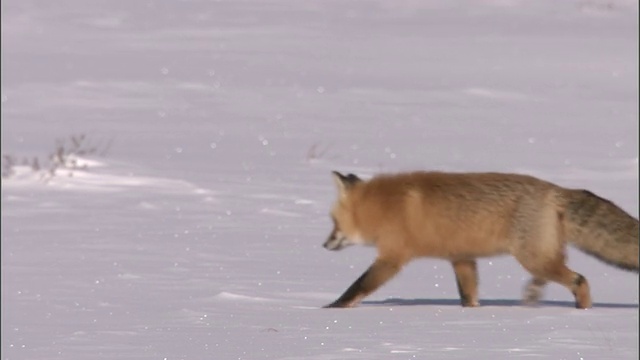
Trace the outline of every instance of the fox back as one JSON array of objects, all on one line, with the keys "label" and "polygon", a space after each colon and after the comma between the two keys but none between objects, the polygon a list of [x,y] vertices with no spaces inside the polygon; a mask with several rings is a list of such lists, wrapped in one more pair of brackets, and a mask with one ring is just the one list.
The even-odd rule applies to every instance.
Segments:
[{"label": "fox back", "polygon": [[354,178],[344,185],[337,178],[339,195],[331,213],[335,227],[325,247],[336,250],[352,244],[372,245],[388,251],[406,252],[407,257],[430,256],[445,258],[472,256],[488,256],[509,251],[510,239],[528,228],[527,222],[531,222],[532,217],[539,218],[541,209],[547,209],[551,212],[555,212],[554,193],[559,190],[556,185],[523,175],[487,173],[465,174],[430,172],[416,172],[404,174],[379,176],[367,181]]}]

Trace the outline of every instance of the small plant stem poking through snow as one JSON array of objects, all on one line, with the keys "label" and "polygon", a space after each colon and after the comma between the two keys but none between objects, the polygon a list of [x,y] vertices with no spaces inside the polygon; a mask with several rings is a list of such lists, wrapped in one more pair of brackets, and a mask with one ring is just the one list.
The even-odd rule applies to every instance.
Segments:
[{"label": "small plant stem poking through snow", "polygon": [[16,175],[16,165],[21,164],[27,166],[30,170],[39,175],[40,180],[46,182],[56,175],[60,169],[67,170],[66,174],[70,177],[74,176],[74,171],[87,169],[87,164],[77,160],[82,156],[106,156],[113,143],[113,138],[109,139],[104,145],[100,142],[96,144],[90,142],[85,134],[77,134],[65,139],[57,139],[55,142],[55,150],[42,160],[37,156],[30,159],[26,157],[19,158],[13,155],[5,154],[2,155],[2,178],[10,178]]}]

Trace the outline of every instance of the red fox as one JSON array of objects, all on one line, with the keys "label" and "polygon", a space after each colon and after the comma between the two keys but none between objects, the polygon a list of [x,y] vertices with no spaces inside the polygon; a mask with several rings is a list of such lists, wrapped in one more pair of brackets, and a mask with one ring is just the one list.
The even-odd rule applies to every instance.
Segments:
[{"label": "red fox", "polygon": [[377,258],[369,268],[334,302],[323,307],[353,307],[399,272],[404,265],[415,258],[432,257],[450,260],[454,270],[462,306],[469,307],[479,306],[476,258],[509,253],[533,276],[525,287],[524,302],[532,304],[539,300],[544,285],[551,280],[568,288],[574,295],[576,308],[590,308],[592,304],[588,282],[584,276],[569,269],[565,262],[565,243],[571,243],[579,249],[611,265],[638,273],[639,264],[639,221],[614,204],[586,190],[568,189],[531,176],[505,173],[464,173],[420,172],[380,175],[366,181],[352,174],[344,175],[332,172],[339,194],[331,213],[334,228],[323,246],[330,250],[339,250],[355,244],[377,247]]}]

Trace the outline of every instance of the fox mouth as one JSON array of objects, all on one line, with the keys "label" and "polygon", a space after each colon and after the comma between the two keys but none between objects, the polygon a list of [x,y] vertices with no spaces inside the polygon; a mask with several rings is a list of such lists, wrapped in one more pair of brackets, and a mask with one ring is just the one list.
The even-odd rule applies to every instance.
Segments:
[{"label": "fox mouth", "polygon": [[323,245],[323,247],[329,250],[334,251],[340,250],[350,245],[351,245],[347,238],[344,236],[337,237],[331,236]]}]

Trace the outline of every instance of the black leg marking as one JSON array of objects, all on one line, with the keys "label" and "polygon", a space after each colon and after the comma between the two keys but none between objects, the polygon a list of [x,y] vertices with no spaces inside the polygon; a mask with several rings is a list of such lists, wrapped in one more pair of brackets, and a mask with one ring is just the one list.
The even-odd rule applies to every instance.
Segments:
[{"label": "black leg marking", "polygon": [[356,299],[358,295],[362,293],[364,290],[363,284],[367,276],[370,272],[372,267],[371,267],[366,271],[335,301],[323,307],[328,308],[343,307],[348,306],[352,301]]},{"label": "black leg marking", "polygon": [[574,296],[577,294],[577,289],[583,285],[587,283],[587,281],[585,277],[583,275],[576,273],[576,276],[573,282],[572,292]]},{"label": "black leg marking", "polygon": [[574,281],[574,286],[579,286],[583,285],[586,281],[586,279],[583,275],[579,274],[575,274],[577,275]]},{"label": "black leg marking", "polygon": [[324,306],[325,308],[342,307],[351,307],[358,303],[361,299],[374,291],[387,281],[397,274],[401,267],[400,263],[396,262],[390,262],[382,260],[377,260],[338,298],[339,299],[328,305]]}]

